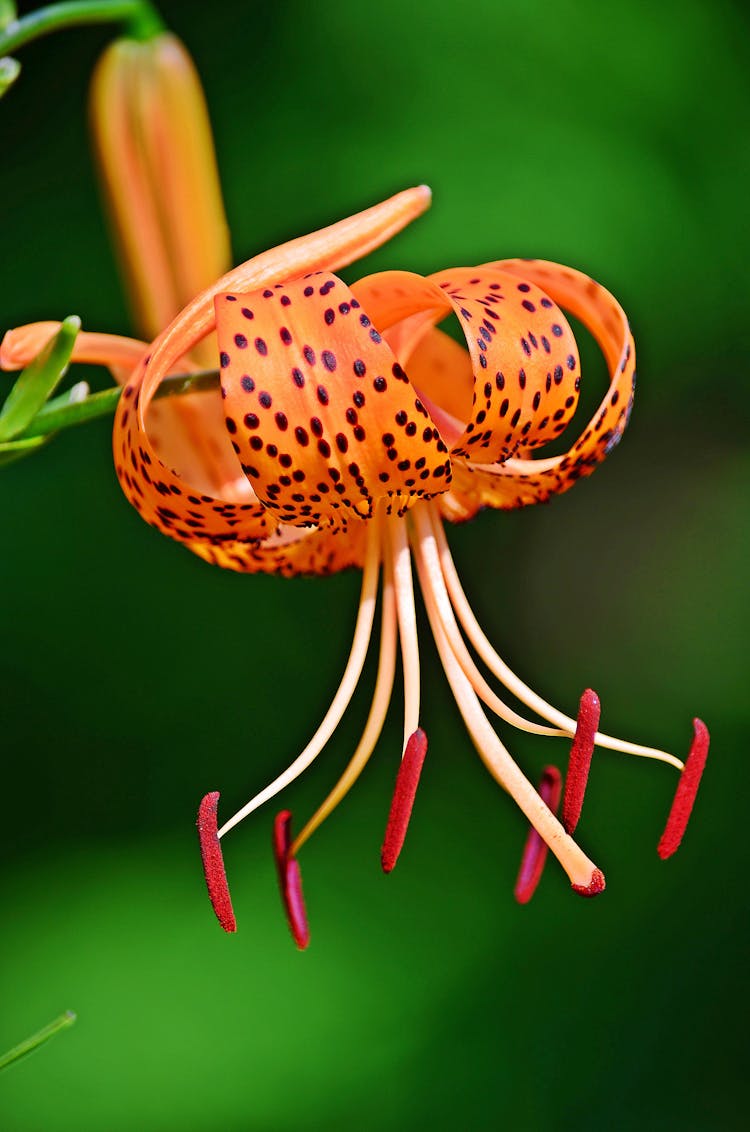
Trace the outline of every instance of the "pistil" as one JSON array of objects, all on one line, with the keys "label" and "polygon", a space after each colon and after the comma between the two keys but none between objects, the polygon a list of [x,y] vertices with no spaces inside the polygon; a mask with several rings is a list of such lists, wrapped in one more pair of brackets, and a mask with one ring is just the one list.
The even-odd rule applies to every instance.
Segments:
[{"label": "pistil", "polygon": [[558,859],[568,875],[575,891],[589,895],[604,888],[603,875],[564,830],[561,824],[516,764],[491,726],[471,685],[454,655],[440,621],[433,616],[430,623],[441,660],[453,694],[473,742],[481,758],[494,778],[513,798],[531,823]]}]

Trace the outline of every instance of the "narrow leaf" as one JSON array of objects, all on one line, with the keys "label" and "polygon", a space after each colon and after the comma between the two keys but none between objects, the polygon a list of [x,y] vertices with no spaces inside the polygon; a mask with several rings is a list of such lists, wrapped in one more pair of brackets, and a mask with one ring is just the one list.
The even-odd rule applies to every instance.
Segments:
[{"label": "narrow leaf", "polygon": [[76,1014],[69,1010],[34,1034],[0,1056],[0,1070],[4,1069],[9,1065],[39,1048],[43,1044],[62,1030],[71,1027],[76,1020]]},{"label": "narrow leaf", "polygon": [[70,316],[62,322],[59,330],[30,365],[21,373],[7,398],[0,414],[0,441],[11,440],[24,431],[51,395],[66,372],[81,323],[77,316]]}]

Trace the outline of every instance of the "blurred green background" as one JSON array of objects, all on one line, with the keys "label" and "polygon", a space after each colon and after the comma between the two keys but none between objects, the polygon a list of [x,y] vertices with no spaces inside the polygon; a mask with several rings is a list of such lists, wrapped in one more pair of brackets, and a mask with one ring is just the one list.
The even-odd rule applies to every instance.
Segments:
[{"label": "blurred green background", "polygon": [[[548,507],[486,515],[450,534],[460,572],[490,637],[532,685],[572,712],[585,685],[599,690],[607,730],[686,753],[696,713],[713,731],[712,760],[683,849],[664,865],[654,853],[676,782],[669,769],[605,752],[597,755],[580,839],[608,875],[607,894],[591,903],[572,897],[561,870],[550,866],[534,902],[520,909],[511,896],[526,825],[475,759],[424,631],[424,723],[432,741],[405,854],[392,877],[381,876],[377,859],[400,744],[398,703],[365,778],[302,856],[313,944],[298,955],[281,915],[269,847],[272,805],[230,838],[225,849],[240,932],[223,937],[206,903],[192,824],[199,796],[218,787],[225,815],[285,766],[313,732],[339,679],[357,605],[358,576],[292,581],[222,574],[151,531],[125,503],[112,471],[106,422],[69,433],[1,474],[3,639],[0,667],[4,759],[0,1047],[8,1047],[69,1006],[79,1011],[77,1027],[0,1077],[0,1127],[6,1132],[492,1129],[721,1131],[746,1127],[747,920],[745,831],[747,735],[748,224],[748,15],[728,0],[424,3],[172,2],[160,9],[191,50],[206,82],[237,260],[426,180],[435,190],[434,210],[365,265],[429,270],[510,255],[545,256],[583,268],[612,288],[631,315],[639,351],[639,391],[626,440],[594,477]],[[2,243],[0,327],[78,312],[88,327],[128,332],[128,319],[99,205],[86,134],[87,77],[110,32],[83,28],[25,49],[19,84],[0,104]],[[328,750],[284,799],[302,821],[332,785],[356,741],[367,710],[367,682]],[[507,736],[529,774],[566,757],[565,744]],[[603,367],[589,348],[586,374],[601,391]]]}]

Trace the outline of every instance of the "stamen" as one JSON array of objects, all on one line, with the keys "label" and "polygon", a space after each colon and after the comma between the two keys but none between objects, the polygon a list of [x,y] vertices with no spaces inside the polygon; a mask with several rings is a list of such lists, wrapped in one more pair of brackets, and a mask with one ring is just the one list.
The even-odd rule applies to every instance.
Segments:
[{"label": "stamen", "polygon": [[203,868],[209,897],[216,916],[223,929],[230,934],[236,931],[236,924],[220,844],[217,833],[217,810],[220,792],[210,792],[201,800],[197,822]]},{"label": "stamen", "polygon": [[273,847],[282,899],[289,927],[298,948],[302,951],[308,947],[310,936],[303,895],[299,865],[290,850],[292,816],[290,811],[282,811],[276,816],[273,833]]},{"label": "stamen", "polygon": [[[522,904],[528,903],[536,890],[542,875],[548,852],[548,846],[533,826],[530,826],[514,891],[515,899]],[[538,791],[539,795],[553,813],[557,814],[561,791],[561,774],[555,766],[546,766],[543,772]]]},{"label": "stamen", "polygon": [[581,697],[574,738],[570,753],[565,782],[565,789],[563,805],[563,825],[569,835],[574,832],[580,818],[600,716],[600,702],[596,693],[590,689],[586,689]]},{"label": "stamen", "polygon": [[397,636],[398,631],[391,557],[386,556],[384,560],[384,573],[381,638],[378,671],[372,704],[363,734],[351,760],[336,785],[296,838],[291,848],[291,856],[296,855],[302,846],[326,819],[342,800],[356,781],[367,763],[380,736],[392,694],[395,671]]},{"label": "stamen", "polygon": [[548,736],[564,736],[568,732],[528,721],[510,708],[496,695],[477,668],[461,636],[446,587],[430,518],[430,507],[417,504],[413,509],[412,513],[416,529],[413,546],[422,592],[426,603],[433,603],[435,614],[439,619],[456,658],[480,699],[500,718],[521,730],[529,733]]},{"label": "stamen", "polygon": [[406,523],[403,519],[393,518],[387,527],[392,558],[404,681],[404,752],[409,738],[418,729],[420,701],[420,672],[418,639],[410,554]]},{"label": "stamen", "polygon": [[404,843],[423,764],[427,750],[427,736],[423,730],[417,729],[409,738],[398,772],[381,853],[381,862],[384,873],[389,873],[394,868]]},{"label": "stamen", "polygon": [[[576,722],[548,703],[524,683],[507,665],[497,653],[482,630],[468,602],[452,559],[443,527],[438,514],[430,508],[434,531],[439,550],[446,586],[458,618],[472,645],[490,670],[516,698],[541,717],[571,736],[575,734]],[[682,770],[685,765],[672,754],[615,738],[597,731],[595,737],[595,745],[620,752],[658,760]]]},{"label": "stamen", "polygon": [[428,613],[433,634],[452,692],[476,749],[495,780],[508,792],[555,855],[568,875],[575,890],[593,895],[604,887],[603,875],[570,836],[566,834],[561,824],[513,760],[486,718],[476,695],[451,649],[439,619],[432,617],[428,605]]},{"label": "stamen", "polygon": [[350,655],[337,692],[318,730],[303,751],[285,771],[253,798],[222,826],[218,833],[219,838],[223,837],[227,832],[289,784],[311,764],[333,734],[351,699],[360,677],[369,645],[377,595],[380,549],[379,519],[375,517],[370,522],[370,526],[359,608]]},{"label": "stamen", "polygon": [[694,736],[685,766],[679,780],[665,829],[657,848],[659,856],[663,859],[670,857],[678,848],[685,832],[693,807],[709,751],[710,737],[707,727],[701,719],[693,719]]}]

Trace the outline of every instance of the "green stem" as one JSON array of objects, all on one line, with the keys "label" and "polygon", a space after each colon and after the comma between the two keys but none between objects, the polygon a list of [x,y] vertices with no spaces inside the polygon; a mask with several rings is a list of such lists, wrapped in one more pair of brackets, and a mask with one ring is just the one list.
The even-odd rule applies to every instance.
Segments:
[{"label": "green stem", "polygon": [[[85,399],[71,403],[65,403],[65,398],[50,401],[37,414],[18,439],[27,439],[41,437],[68,427],[102,417],[110,416],[114,413],[123,390],[118,386],[89,395]],[[218,389],[219,383],[218,370],[208,370],[189,375],[177,375],[166,379],[160,384],[154,399],[208,391]]]},{"label": "green stem", "polygon": [[35,1050],[41,1045],[62,1030],[71,1026],[76,1020],[76,1014],[70,1010],[65,1013],[31,1036],[0,1056],[0,1070]]},{"label": "green stem", "polygon": [[82,25],[124,21],[130,34],[139,39],[148,39],[164,30],[164,25],[148,0],[70,0],[39,9],[9,23],[0,34],[0,56],[10,54],[31,41],[60,29]]}]

